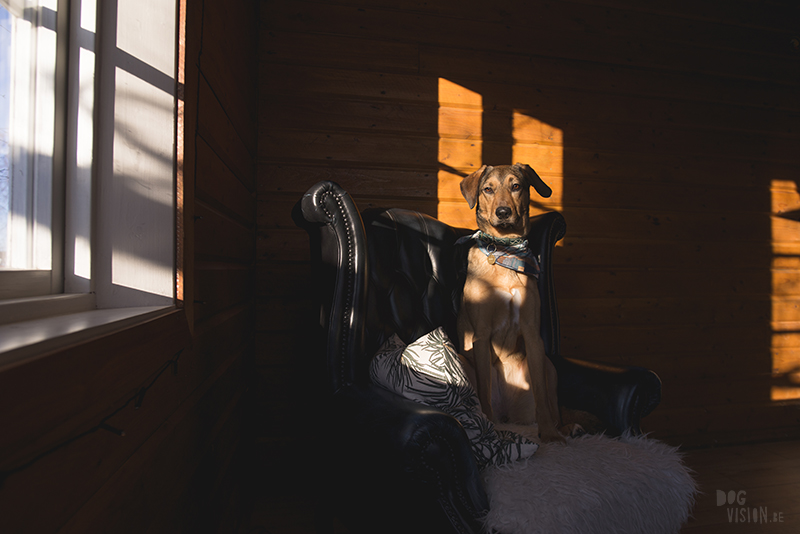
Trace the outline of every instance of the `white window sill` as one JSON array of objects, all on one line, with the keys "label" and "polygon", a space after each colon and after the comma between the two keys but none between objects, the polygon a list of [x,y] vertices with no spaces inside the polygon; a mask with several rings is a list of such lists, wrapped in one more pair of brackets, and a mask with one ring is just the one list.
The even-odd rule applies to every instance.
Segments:
[{"label": "white window sill", "polygon": [[175,306],[151,306],[147,307],[116,308],[85,311],[0,325],[0,371],[66,346],[85,341],[168,313],[175,310]]},{"label": "white window sill", "polygon": [[89,293],[82,294],[59,294],[36,297],[0,300],[0,326],[37,319],[94,310],[96,307],[94,295]]}]

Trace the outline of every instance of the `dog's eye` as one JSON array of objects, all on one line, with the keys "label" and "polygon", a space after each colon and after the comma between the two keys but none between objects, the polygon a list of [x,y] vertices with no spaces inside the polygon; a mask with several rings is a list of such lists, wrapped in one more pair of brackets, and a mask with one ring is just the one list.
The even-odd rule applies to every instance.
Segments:
[{"label": "dog's eye", "polygon": [[517,191],[521,190],[521,186],[519,183],[515,183],[511,185],[511,190],[516,192]]},{"label": "dog's eye", "polygon": [[483,190],[483,192],[488,195],[494,194],[493,193],[493,189],[490,187],[485,187]]}]

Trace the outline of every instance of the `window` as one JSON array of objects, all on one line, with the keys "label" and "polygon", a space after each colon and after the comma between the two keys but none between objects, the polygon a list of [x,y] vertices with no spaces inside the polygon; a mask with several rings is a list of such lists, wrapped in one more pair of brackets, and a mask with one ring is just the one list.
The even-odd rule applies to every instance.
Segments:
[{"label": "window", "polygon": [[[97,309],[174,306],[176,294],[175,253],[175,130],[176,0],[0,0],[0,78],[0,129],[7,128],[7,150],[0,153],[6,163],[8,179],[0,178],[0,248],[4,262],[0,266],[0,324],[35,316],[36,312],[15,313],[16,309],[32,310],[31,302],[46,302],[46,315],[71,313],[59,303],[76,302],[73,312]],[[2,89],[3,79],[7,79],[9,91]]]},{"label": "window", "polygon": [[61,289],[58,280],[53,275],[53,198],[58,185],[54,185],[54,166],[57,38],[55,1],[0,0],[0,267],[4,289],[0,295],[7,297],[47,294]]}]

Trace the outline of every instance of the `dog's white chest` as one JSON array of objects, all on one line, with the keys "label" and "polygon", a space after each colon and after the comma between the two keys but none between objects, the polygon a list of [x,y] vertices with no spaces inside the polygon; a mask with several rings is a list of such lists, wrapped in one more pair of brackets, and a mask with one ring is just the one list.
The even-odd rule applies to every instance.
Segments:
[{"label": "dog's white chest", "polygon": [[508,289],[502,288],[495,289],[495,296],[499,301],[503,302],[503,308],[506,308],[506,313],[498,314],[498,318],[503,318],[496,326],[496,330],[514,329],[518,330],[520,322],[520,313],[523,303],[523,298],[522,293],[519,288],[513,287]]}]

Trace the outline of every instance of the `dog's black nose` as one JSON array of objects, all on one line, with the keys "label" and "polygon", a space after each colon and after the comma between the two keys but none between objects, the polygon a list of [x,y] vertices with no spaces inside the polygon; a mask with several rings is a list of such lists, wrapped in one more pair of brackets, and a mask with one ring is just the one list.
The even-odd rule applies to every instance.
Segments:
[{"label": "dog's black nose", "polygon": [[505,219],[509,218],[512,212],[511,208],[503,206],[496,208],[496,216],[500,219]]}]

